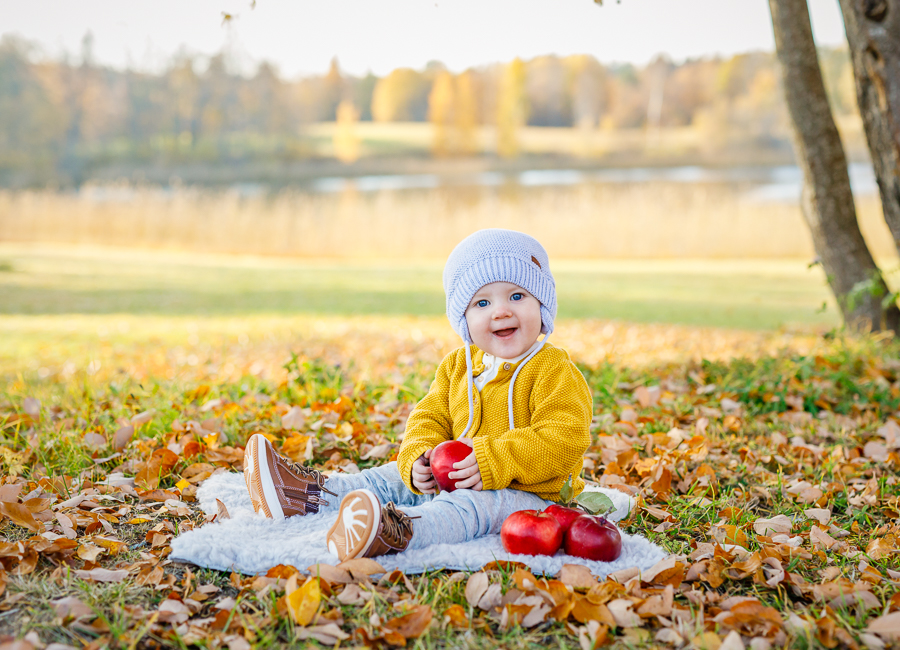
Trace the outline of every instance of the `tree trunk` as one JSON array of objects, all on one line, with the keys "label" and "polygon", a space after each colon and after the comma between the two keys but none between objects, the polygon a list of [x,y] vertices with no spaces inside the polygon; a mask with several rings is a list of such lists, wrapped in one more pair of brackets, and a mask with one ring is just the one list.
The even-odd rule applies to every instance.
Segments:
[{"label": "tree trunk", "polygon": [[900,253],[900,0],[840,0],[856,83],[857,98],[880,192],[885,219],[893,236],[895,245]]},{"label": "tree trunk", "polygon": [[[796,156],[803,173],[802,211],[810,229],[814,245],[847,325],[853,328],[891,329],[898,331],[900,312],[894,304],[883,310],[881,303],[888,290],[860,232],[850,186],[846,158],[827,98],[817,57],[806,0],[769,0],[778,59],[780,64],[786,101],[793,125],[793,139]],[[852,292],[855,287],[868,285],[870,290]]]}]

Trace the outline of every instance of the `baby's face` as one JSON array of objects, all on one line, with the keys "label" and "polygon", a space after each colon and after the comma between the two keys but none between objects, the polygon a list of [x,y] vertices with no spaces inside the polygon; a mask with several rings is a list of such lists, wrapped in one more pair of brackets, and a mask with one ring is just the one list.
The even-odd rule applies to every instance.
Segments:
[{"label": "baby's face", "polygon": [[524,289],[514,284],[506,282],[494,282],[484,286],[474,295],[465,313],[465,317],[472,340],[482,350],[497,357],[508,359],[516,357],[527,351],[536,342],[541,330],[540,302]]}]

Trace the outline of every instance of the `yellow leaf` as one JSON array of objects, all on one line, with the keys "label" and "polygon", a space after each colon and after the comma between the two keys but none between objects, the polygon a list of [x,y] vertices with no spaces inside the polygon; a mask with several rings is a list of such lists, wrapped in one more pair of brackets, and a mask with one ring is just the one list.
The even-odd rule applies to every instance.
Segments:
[{"label": "yellow leaf", "polygon": [[143,517],[137,517],[131,519],[126,522],[128,524],[133,524],[133,525],[145,523],[152,521],[151,519]]},{"label": "yellow leaf", "polygon": [[191,485],[191,483],[185,479],[182,479],[176,483],[175,486],[178,489],[182,491]]},{"label": "yellow leaf", "polygon": [[286,595],[286,600],[291,618],[298,624],[302,626],[308,625],[313,619],[319,607],[321,600],[321,593],[318,579],[314,578],[310,578],[305,582],[303,586]]}]

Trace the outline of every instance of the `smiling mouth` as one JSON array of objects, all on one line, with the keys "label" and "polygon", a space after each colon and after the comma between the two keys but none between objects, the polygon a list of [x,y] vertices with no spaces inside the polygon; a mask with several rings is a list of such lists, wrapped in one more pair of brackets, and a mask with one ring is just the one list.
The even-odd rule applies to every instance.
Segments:
[{"label": "smiling mouth", "polygon": [[513,335],[517,330],[517,328],[507,328],[505,329],[499,330],[492,332],[493,335],[502,338],[507,338]]}]

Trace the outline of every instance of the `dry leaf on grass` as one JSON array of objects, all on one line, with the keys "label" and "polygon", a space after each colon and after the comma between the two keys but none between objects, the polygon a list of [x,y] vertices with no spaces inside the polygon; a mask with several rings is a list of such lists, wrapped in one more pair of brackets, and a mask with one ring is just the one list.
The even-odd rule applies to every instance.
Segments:
[{"label": "dry leaf on grass", "polygon": [[757,534],[769,536],[779,533],[790,533],[792,526],[792,522],[787,516],[782,514],[771,518],[759,518],[753,523],[753,527]]},{"label": "dry leaf on grass", "polygon": [[433,618],[433,611],[428,605],[415,605],[409,613],[389,620],[385,624],[386,628],[397,633],[406,639],[415,638],[419,637],[429,626]]},{"label": "dry leaf on grass", "polygon": [[387,571],[377,562],[368,558],[354,558],[340,563],[336,568],[346,571],[356,580],[364,578],[370,575],[385,573]]},{"label": "dry leaf on grass", "polygon": [[289,613],[293,621],[299,625],[306,626],[312,621],[321,603],[321,594],[319,580],[315,578],[309,578],[301,587],[297,588],[297,574],[290,577],[285,589],[285,597]]},{"label": "dry leaf on grass", "polygon": [[103,568],[96,568],[89,570],[78,570],[74,571],[76,576],[84,580],[92,582],[120,582],[126,578],[129,574],[128,570],[111,570]]},{"label": "dry leaf on grass", "polygon": [[13,523],[37,533],[43,532],[44,526],[41,522],[37,521],[29,509],[21,504],[4,501],[0,501],[0,514],[7,518]]},{"label": "dry leaf on grass", "polygon": [[468,603],[471,607],[476,607],[488,588],[489,584],[489,579],[486,573],[482,572],[471,574],[467,582],[465,590],[465,596]]},{"label": "dry leaf on grass", "polygon": [[900,611],[896,611],[879,617],[869,623],[867,630],[870,633],[876,634],[889,641],[896,641],[900,640]]}]

